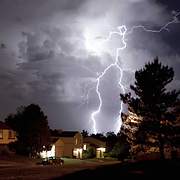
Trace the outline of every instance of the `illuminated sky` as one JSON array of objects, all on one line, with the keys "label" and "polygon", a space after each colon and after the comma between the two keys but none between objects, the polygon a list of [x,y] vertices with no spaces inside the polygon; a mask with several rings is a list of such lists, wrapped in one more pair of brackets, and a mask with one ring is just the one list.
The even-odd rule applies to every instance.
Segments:
[{"label": "illuminated sky", "polygon": [[[92,133],[92,122],[90,119],[91,113],[97,109],[99,101],[95,90],[96,86],[96,79],[103,71],[103,70],[115,60],[115,52],[116,48],[123,46],[122,38],[115,34],[109,41],[104,42],[110,31],[116,31],[118,26],[125,25],[129,29],[137,25],[142,25],[149,29],[158,29],[171,20],[174,14],[180,11],[180,2],[174,0],[80,0],[0,0],[0,101],[0,117],[2,121],[8,114],[14,112],[18,106],[33,103],[39,104],[48,116],[49,122],[51,128],[61,128],[65,130],[79,130],[86,129]],[[133,81],[134,71],[142,67],[145,62],[149,61],[158,56],[163,63],[173,67],[176,74],[174,81],[168,88],[176,88],[180,87],[180,38],[179,34],[180,28],[180,24],[176,23],[168,26],[170,32],[152,33],[143,31],[143,29],[137,29],[126,38],[127,48],[120,53],[119,60],[120,66],[125,70],[123,76],[122,82],[127,91],[129,86]],[[103,101],[101,112],[96,116],[97,124],[97,128],[99,132],[113,131],[120,106],[119,94],[122,92],[118,87],[119,73],[116,68],[112,68],[102,79],[100,83],[99,88]]]}]

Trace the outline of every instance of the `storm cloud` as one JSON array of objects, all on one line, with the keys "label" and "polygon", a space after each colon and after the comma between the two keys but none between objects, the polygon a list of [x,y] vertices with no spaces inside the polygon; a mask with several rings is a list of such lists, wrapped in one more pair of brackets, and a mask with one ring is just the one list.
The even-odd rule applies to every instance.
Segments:
[{"label": "storm cloud", "polygon": [[[95,90],[96,86],[96,78],[102,73],[105,68],[115,60],[115,49],[122,46],[122,37],[118,36],[114,36],[107,42],[98,46],[98,42],[108,37],[109,31],[117,31],[117,27],[125,24],[128,30],[137,25],[142,25],[149,29],[160,29],[163,25],[172,20],[173,15],[180,9],[178,1],[174,1],[175,5],[171,1],[139,0],[65,0],[33,0],[29,1],[23,0],[0,0],[0,63],[0,95],[1,99],[0,108],[0,115],[1,119],[5,118],[7,114],[14,112],[18,106],[33,103],[39,104],[48,116],[50,127],[68,130],[79,130],[86,129],[92,133],[92,128],[91,113],[98,108],[99,101]],[[172,66],[176,72],[175,80],[170,88],[178,88],[180,84],[180,75],[179,71],[180,63],[180,38],[178,34],[180,26],[177,16],[177,23],[168,26],[169,31],[163,31],[160,33],[152,33],[143,31],[143,29],[137,29],[126,37],[127,48],[121,51],[119,59],[122,68],[125,69],[122,81],[127,91],[130,84],[133,83],[135,70],[139,69],[147,62],[158,56],[163,63]],[[123,91],[118,87],[119,77],[119,73],[116,68],[112,68],[102,79],[99,88],[103,99],[102,110],[96,117],[97,121],[97,128],[99,132],[113,131],[115,127],[120,106],[119,94]],[[88,35],[92,40],[92,42],[87,42]]]}]

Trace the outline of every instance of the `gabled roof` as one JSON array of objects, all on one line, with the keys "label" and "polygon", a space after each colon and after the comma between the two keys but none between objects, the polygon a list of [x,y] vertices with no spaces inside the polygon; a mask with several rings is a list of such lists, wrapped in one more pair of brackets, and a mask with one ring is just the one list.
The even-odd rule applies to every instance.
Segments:
[{"label": "gabled roof", "polygon": [[0,129],[7,129],[11,130],[11,128],[3,122],[1,120],[0,123]]},{"label": "gabled roof", "polygon": [[84,137],[83,139],[83,143],[87,143],[93,145],[97,147],[105,147],[106,146],[106,142],[100,140],[93,137]]},{"label": "gabled roof", "polygon": [[51,137],[50,140],[51,144],[53,144],[60,138],[58,137]]},{"label": "gabled roof", "polygon": [[59,133],[59,137],[74,137],[76,133],[77,135],[78,131],[61,131],[63,132]]}]

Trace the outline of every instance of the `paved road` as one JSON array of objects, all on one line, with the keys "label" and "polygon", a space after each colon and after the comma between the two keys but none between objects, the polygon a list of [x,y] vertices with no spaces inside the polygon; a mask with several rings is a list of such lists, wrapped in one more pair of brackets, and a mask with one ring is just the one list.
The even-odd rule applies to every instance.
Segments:
[{"label": "paved road", "polygon": [[13,180],[15,179],[22,180],[26,179],[31,180],[52,179],[58,177],[60,178],[61,177],[68,174],[73,173],[77,171],[88,169],[92,169],[90,170],[97,168],[98,166],[117,163],[119,162],[115,161],[105,162],[101,161],[99,162],[83,161],[82,159],[82,163],[74,164],[69,164],[61,166],[55,166],[49,165],[45,166],[32,164],[25,165],[27,164],[19,163],[7,164],[3,166],[3,163],[1,163],[0,172],[0,179],[5,180]]}]

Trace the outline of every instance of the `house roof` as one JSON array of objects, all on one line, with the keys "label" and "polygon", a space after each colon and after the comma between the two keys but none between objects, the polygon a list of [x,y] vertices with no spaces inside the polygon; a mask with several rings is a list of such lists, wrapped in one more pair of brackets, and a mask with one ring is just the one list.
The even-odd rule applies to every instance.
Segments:
[{"label": "house roof", "polygon": [[50,140],[51,144],[53,144],[60,138],[58,137],[51,137]]},{"label": "house roof", "polygon": [[86,137],[84,138],[83,139],[83,143],[87,143],[93,145],[97,147],[105,147],[106,146],[106,142],[100,140],[93,137]]},{"label": "house roof", "polygon": [[0,121],[0,129],[11,129],[9,126],[4,123],[5,122]]},{"label": "house roof", "polygon": [[77,132],[78,134],[78,131],[61,131],[63,132],[59,133],[59,137],[74,137]]}]

